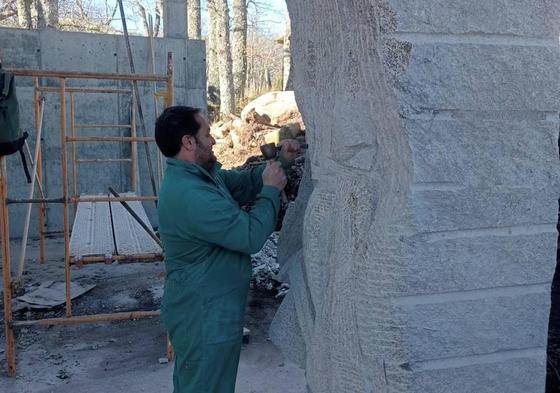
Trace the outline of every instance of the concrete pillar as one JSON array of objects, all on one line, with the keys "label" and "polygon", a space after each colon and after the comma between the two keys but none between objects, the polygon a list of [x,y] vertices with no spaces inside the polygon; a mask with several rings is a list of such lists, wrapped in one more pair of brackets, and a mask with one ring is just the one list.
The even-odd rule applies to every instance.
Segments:
[{"label": "concrete pillar", "polygon": [[550,302],[550,285],[555,268],[559,182],[558,140],[559,118],[559,1],[420,0],[287,0],[292,24],[292,47],[296,96],[306,124],[310,146],[307,177],[297,204],[288,212],[280,242],[279,261],[292,287],[270,329],[275,342],[306,367],[310,393],[400,392],[429,393],[540,393],[544,392],[547,331]]},{"label": "concrete pillar", "polygon": [[186,0],[164,0],[164,15],[163,19],[164,37],[173,38],[187,38],[187,16]]}]

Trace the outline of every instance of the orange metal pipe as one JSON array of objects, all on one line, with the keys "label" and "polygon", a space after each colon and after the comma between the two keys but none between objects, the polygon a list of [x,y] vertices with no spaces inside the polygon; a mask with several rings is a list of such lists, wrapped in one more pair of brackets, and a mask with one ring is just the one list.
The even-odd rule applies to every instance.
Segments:
[{"label": "orange metal pipe", "polygon": [[28,321],[12,321],[12,326],[17,327],[25,326],[42,325],[50,326],[55,325],[67,325],[87,323],[127,320],[131,320],[156,317],[160,315],[160,310],[155,310],[153,311],[137,311],[117,313],[113,313],[92,315],[76,316],[70,317],[52,318]]},{"label": "orange metal pipe", "polygon": [[7,195],[7,176],[5,158],[3,155],[0,159],[0,218],[2,230],[2,250],[3,272],[3,281],[4,319],[6,343],[6,356],[9,376],[15,376],[16,371],[15,348],[14,332],[12,325],[13,316],[12,311],[12,286],[10,252],[10,243],[9,220],[8,207],[6,203]]},{"label": "orange metal pipe", "polygon": [[77,124],[76,123],[75,128],[83,129],[87,129],[108,128],[112,128],[110,129],[117,128],[130,128],[131,126],[127,124]]},{"label": "orange metal pipe", "polygon": [[[78,196],[78,189],[77,191],[78,184],[77,161],[77,147],[74,142],[72,145],[72,168],[73,190],[73,194]],[[72,137],[76,137],[75,110],[75,103],[74,94],[70,93],[70,111],[71,133]]]},{"label": "orange metal pipe", "polygon": [[23,69],[15,69],[5,68],[6,71],[17,76],[42,77],[69,79],[87,79],[110,80],[127,80],[131,81],[135,80],[140,81],[159,81],[164,82],[167,80],[167,76],[158,75],[136,74],[133,75],[129,74],[105,73],[86,72],[66,71],[31,70]]},{"label": "orange metal pipe", "polygon": [[152,196],[122,196],[118,198],[116,197],[93,196],[83,197],[71,197],[69,201],[73,203],[82,202],[109,202],[132,201],[153,201],[158,199],[158,197]]},{"label": "orange metal pipe", "polygon": [[[132,141],[131,144],[131,188],[133,192],[137,192],[138,188],[137,185],[138,155],[138,147],[136,141]],[[131,138],[137,138],[136,117],[136,98],[133,93],[131,96],[131,111],[130,115],[131,119]]]},{"label": "orange metal pipe", "polygon": [[[88,93],[111,94],[131,94],[131,91],[128,89],[104,88],[73,88],[69,87],[65,89],[67,93]],[[39,91],[46,92],[52,92],[59,93],[59,88],[57,87],[38,87]]]},{"label": "orange metal pipe", "polygon": [[132,160],[129,158],[118,158],[116,159],[77,159],[76,162],[79,163],[116,163],[125,162],[129,162]]},{"label": "orange metal pipe", "polygon": [[133,141],[140,142],[155,142],[155,138],[151,137],[129,137],[109,136],[103,137],[105,136],[80,136],[78,137],[66,137],[66,142],[135,142]]},{"label": "orange metal pipe", "polygon": [[128,261],[132,261],[129,263],[142,261],[144,262],[148,262],[152,261],[155,262],[163,260],[163,254],[134,254],[132,255],[113,255],[107,258],[104,256],[93,256],[83,257],[79,260],[71,259],[71,263],[74,265],[83,265],[101,263],[106,263],[108,260],[113,261],[118,261],[121,263],[125,263]]},{"label": "orange metal pipe", "polygon": [[66,309],[66,316],[71,317],[72,313],[71,294],[70,283],[71,283],[70,258],[69,218],[68,193],[67,153],[66,140],[66,103],[65,80],[64,78],[60,78],[60,121],[61,143],[61,156],[62,174],[63,196],[64,201],[63,210],[63,223],[65,250],[65,254],[64,258],[65,262],[65,273],[66,299],[65,303]]}]

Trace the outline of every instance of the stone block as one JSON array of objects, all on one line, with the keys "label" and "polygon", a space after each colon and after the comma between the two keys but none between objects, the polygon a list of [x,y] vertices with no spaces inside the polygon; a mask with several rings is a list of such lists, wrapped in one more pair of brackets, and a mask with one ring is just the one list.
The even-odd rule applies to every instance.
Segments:
[{"label": "stone block", "polygon": [[560,6],[558,2],[546,0],[524,1],[512,0],[496,1],[476,0],[466,2],[462,0],[388,0],[397,21],[397,32],[457,34],[465,34],[514,36],[558,39],[559,34]]},{"label": "stone block", "polygon": [[425,294],[473,290],[494,287],[505,287],[550,282],[556,265],[556,251],[557,233],[551,224],[550,231],[545,233],[502,236],[481,233],[478,237],[469,237],[431,241],[420,235],[415,235],[403,240],[406,245],[406,251],[411,258],[407,266],[407,273],[403,280],[403,292],[410,294]]},{"label": "stone block", "polygon": [[554,112],[558,111],[557,98],[560,94],[559,74],[560,62],[557,47],[484,45],[421,44],[413,45],[408,68],[397,80],[395,87],[401,106],[401,114],[406,117],[429,110],[498,111],[547,111]]},{"label": "stone block", "polygon": [[[532,348],[546,348],[550,300],[550,293],[544,286],[527,289],[521,287],[501,292],[497,290],[487,292],[458,294],[456,299],[451,295],[431,295],[427,300],[421,297],[405,298],[406,304],[398,307],[401,311],[396,313],[406,316],[405,326],[402,330],[404,348],[411,360],[415,362],[446,358],[454,358],[496,353],[504,351]],[[460,299],[461,295],[468,298]]]},{"label": "stone block", "polygon": [[414,223],[419,232],[451,231],[469,229],[506,227],[518,225],[555,223],[557,219],[558,203],[558,190],[548,187],[538,189],[527,187],[508,187],[492,186],[490,187],[467,187],[454,190],[413,190],[410,203],[414,214]]},{"label": "stone block", "polygon": [[305,368],[305,344],[297,316],[297,312],[292,294],[288,292],[283,300],[271,325],[269,330],[269,334],[275,345],[281,348],[286,357],[287,357],[301,367]]},{"label": "stone block", "polygon": [[410,391],[412,393],[496,393],[500,392],[515,393],[541,393],[545,391],[546,354],[544,348],[540,353],[533,355],[529,354],[521,357],[509,358],[505,356],[490,362],[475,361],[471,363],[455,365],[451,363],[440,368],[419,371],[414,373],[413,382]]},{"label": "stone block", "polygon": [[558,169],[558,148],[555,142],[558,138],[558,123],[545,121],[535,116],[524,121],[513,119],[508,121],[506,113],[505,119],[482,120],[483,113],[474,112],[465,118],[438,119],[436,113],[433,120],[420,120],[404,119],[404,125],[408,132],[414,159],[414,183],[448,183],[473,186],[491,185],[532,186],[538,188],[552,184],[557,187],[560,183],[560,173]]}]

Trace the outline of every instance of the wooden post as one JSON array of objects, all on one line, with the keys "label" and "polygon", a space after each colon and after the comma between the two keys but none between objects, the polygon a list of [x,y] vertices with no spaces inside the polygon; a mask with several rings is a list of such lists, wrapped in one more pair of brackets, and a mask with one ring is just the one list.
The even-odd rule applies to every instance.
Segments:
[{"label": "wooden post", "polygon": [[2,250],[3,272],[3,280],[4,322],[6,342],[6,356],[9,376],[15,376],[16,371],[15,348],[14,333],[12,323],[13,319],[12,310],[12,281],[11,272],[10,249],[10,239],[9,224],[8,207],[6,202],[7,196],[7,175],[5,158],[3,155],[0,159],[0,217],[2,232]]},{"label": "wooden post", "polygon": [[[35,192],[35,185],[38,178],[37,173],[38,163],[40,156],[42,130],[43,114],[44,108],[42,104],[41,104],[39,125],[36,130],[36,139],[33,157],[33,161],[31,163],[33,166],[31,177],[32,179],[29,192],[29,199],[33,199]],[[21,280],[24,270],[26,251],[33,205],[30,203],[27,207],[21,244],[21,248],[16,278],[17,280]],[[39,185],[40,195],[41,198],[46,197],[42,191],[40,183]]]},{"label": "wooden post", "polygon": [[[43,202],[38,205],[39,244],[40,258],[40,264],[45,264],[45,224],[46,206]],[[41,100],[41,96],[39,82],[39,77],[34,77],[34,91],[35,113],[35,129],[38,129],[42,122],[41,107],[45,104]],[[37,167],[37,180],[39,189],[43,188],[42,157],[42,143],[37,160],[35,164]]]},{"label": "wooden post", "polygon": [[63,223],[65,254],[64,258],[65,268],[66,300],[66,317],[72,317],[71,292],[70,285],[71,281],[70,264],[70,248],[69,227],[68,184],[67,161],[66,127],[66,114],[65,79],[60,77],[60,122],[61,144],[62,183],[64,204],[63,205]]}]

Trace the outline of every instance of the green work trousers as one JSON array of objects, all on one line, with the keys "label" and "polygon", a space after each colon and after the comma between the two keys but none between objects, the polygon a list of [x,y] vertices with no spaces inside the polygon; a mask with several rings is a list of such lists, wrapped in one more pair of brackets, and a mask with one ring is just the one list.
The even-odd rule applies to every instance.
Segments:
[{"label": "green work trousers", "polygon": [[180,352],[175,353],[175,362],[173,379],[174,389],[174,393],[234,393],[239,359],[240,355],[241,339],[237,342],[214,344],[205,346],[205,353],[202,359],[197,361],[191,361],[188,355]]}]

